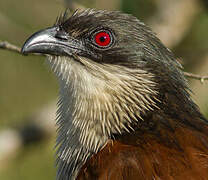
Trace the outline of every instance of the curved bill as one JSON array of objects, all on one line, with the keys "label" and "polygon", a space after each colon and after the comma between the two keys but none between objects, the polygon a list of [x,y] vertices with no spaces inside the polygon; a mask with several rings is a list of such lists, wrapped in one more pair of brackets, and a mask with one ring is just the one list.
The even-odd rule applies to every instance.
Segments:
[{"label": "curved bill", "polygon": [[54,55],[69,55],[67,56],[81,52],[83,48],[83,45],[77,40],[72,37],[68,36],[66,32],[62,31],[59,30],[58,27],[51,27],[53,28],[48,28],[44,30],[37,32],[27,39],[23,46],[21,51],[23,54],[34,53],[38,53]]}]

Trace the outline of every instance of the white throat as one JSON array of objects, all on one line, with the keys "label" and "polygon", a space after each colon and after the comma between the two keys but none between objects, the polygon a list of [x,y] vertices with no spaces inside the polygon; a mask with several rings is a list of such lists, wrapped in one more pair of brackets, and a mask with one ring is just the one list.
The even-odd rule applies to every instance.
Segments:
[{"label": "white throat", "polygon": [[149,73],[143,70],[131,70],[136,72],[128,72],[136,74],[133,76],[123,73],[126,70],[121,67],[104,65],[100,65],[85,58],[80,58],[79,62],[66,57],[54,57],[50,56],[47,60],[53,72],[57,75],[60,85],[60,99],[58,103],[59,108],[57,112],[57,117],[58,133],[57,144],[58,148],[57,152],[58,158],[57,160],[58,168],[57,180],[61,180],[76,179],[78,172],[82,166],[90,156],[97,152],[103,147],[110,137],[112,133],[121,133],[130,129],[132,122],[134,122],[142,120],[141,113],[145,113],[145,111],[151,111],[156,102],[155,97],[157,93],[155,89],[155,84],[151,79],[154,77]]}]

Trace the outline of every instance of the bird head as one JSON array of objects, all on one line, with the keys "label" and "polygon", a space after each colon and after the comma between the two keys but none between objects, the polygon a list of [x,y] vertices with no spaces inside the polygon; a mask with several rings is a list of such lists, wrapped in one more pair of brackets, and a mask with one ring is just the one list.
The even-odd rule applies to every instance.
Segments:
[{"label": "bird head", "polygon": [[53,27],[35,33],[24,45],[22,52],[25,53],[32,53],[36,52],[58,56],[69,56],[73,58],[76,56],[85,57],[95,62],[102,64],[113,64],[131,66],[135,63],[136,66],[139,62],[134,62],[135,58],[138,61],[138,56],[144,56],[145,41],[149,39],[144,36],[153,34],[144,24],[138,21],[135,17],[117,12],[113,12],[89,10],[87,10],[80,12],[76,11],[70,18],[66,19],[66,13],[59,18]]}]

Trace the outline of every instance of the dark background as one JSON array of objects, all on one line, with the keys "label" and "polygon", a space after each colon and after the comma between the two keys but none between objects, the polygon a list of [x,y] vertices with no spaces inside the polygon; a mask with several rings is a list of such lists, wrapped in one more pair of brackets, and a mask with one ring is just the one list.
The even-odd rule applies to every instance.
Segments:
[{"label": "dark background", "polygon": [[[55,158],[55,151],[53,147],[55,143],[55,135],[53,123],[45,126],[44,117],[38,117],[41,113],[47,116],[46,110],[50,114],[48,107],[54,108],[54,103],[58,95],[58,85],[55,78],[45,65],[43,57],[27,56],[26,57],[10,51],[0,49],[0,180],[40,180],[55,179],[55,168],[54,164]],[[208,6],[207,1],[193,0],[125,0],[122,1],[118,0],[114,1],[110,0],[82,0],[74,1],[82,6],[101,9],[118,10],[133,14],[153,28],[153,29],[167,46],[170,48],[183,64],[186,71],[202,75],[208,75]],[[21,47],[27,37],[33,33],[48,26],[53,25],[57,16],[65,9],[66,5],[71,5],[71,1],[55,0],[20,0],[16,1],[12,0],[0,0],[0,40],[6,40]],[[208,118],[208,81],[201,84],[200,80],[188,80],[193,93],[193,97],[201,109],[203,114]],[[173,3],[172,7],[174,7],[174,3],[180,2],[187,3],[180,11],[180,3],[178,7],[174,9],[168,9],[170,5],[163,2]],[[20,142],[15,137],[16,132],[18,137],[23,134],[29,138]],[[43,126],[44,132],[34,129],[37,124]],[[8,145],[10,151],[6,150],[6,154],[4,151]],[[180,24],[176,24],[183,19],[186,19]],[[32,140],[30,144],[30,136]]]}]

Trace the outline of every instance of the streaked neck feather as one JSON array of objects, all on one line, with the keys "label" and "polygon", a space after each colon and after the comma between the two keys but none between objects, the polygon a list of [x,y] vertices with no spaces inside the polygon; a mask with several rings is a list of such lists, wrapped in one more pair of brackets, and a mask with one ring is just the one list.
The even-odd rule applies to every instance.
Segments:
[{"label": "streaked neck feather", "polygon": [[[60,98],[58,104],[59,108],[57,112],[58,138],[57,136],[57,162],[58,168],[57,179],[60,180],[76,179],[79,170],[89,157],[96,153],[104,146],[114,133],[122,133],[130,130],[132,122],[142,121],[141,114],[152,110],[156,105],[156,97],[155,83],[152,81],[153,75],[141,69],[127,71],[124,67],[105,65],[100,65],[88,59],[79,57],[79,62],[66,57],[54,57],[50,56],[47,61],[48,61],[51,68],[58,78],[60,85]],[[128,74],[135,74],[131,76]]]}]

